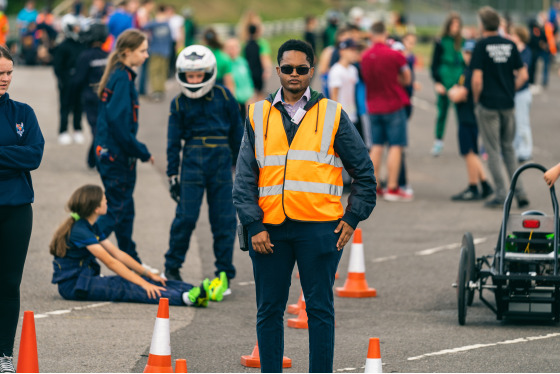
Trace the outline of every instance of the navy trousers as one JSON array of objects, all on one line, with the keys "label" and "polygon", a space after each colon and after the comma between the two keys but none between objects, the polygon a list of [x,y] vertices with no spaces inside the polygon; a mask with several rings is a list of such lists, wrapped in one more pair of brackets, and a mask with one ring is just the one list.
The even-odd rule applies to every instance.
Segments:
[{"label": "navy trousers", "polygon": [[106,160],[98,160],[98,167],[105,190],[108,207],[107,214],[99,217],[97,221],[99,227],[107,238],[114,231],[120,249],[128,254],[137,261],[142,263],[136,250],[136,243],[132,240],[133,226],[135,212],[133,196],[136,180],[136,162],[130,163],[126,160],[118,160],[112,161]]},{"label": "navy trousers", "polygon": [[339,222],[311,223],[287,220],[281,226],[267,226],[271,242],[274,246],[272,254],[257,254],[250,244],[249,253],[253,263],[253,269],[256,287],[257,315],[257,332],[262,372],[282,372],[282,362],[284,350],[284,328],[283,319],[288,297],[294,265],[297,261],[301,284],[305,299],[309,331],[309,372],[332,373],[333,369],[335,317],[333,290],[336,272],[342,253],[335,248],[340,234],[333,233]]},{"label": "navy trousers", "polygon": [[[229,151],[225,152],[217,148],[212,149],[204,148],[189,148],[183,151],[188,155],[183,160],[181,171],[181,197],[176,209],[176,215],[172,224],[170,232],[169,249],[165,255],[165,269],[179,269],[185,261],[185,257],[188,250],[191,236],[199,216],[204,191],[206,191],[209,210],[209,217],[213,238],[213,249],[215,257],[216,277],[222,271],[226,272],[228,279],[234,279],[236,272],[233,263],[233,250],[236,232],[236,212],[233,204],[232,193],[233,184],[231,169],[231,157]],[[199,165],[205,165],[204,169]]]},{"label": "navy trousers", "polygon": [[[89,282],[89,289],[86,291],[75,291],[76,278],[58,283],[59,294],[65,299],[70,300],[104,301],[123,302],[131,302],[155,304],[159,303],[159,298],[149,298],[146,291],[141,287],[119,276],[92,276]],[[168,280],[165,287],[166,291],[161,291],[161,297],[168,298],[170,305],[184,305],[181,295],[194,287],[190,284],[184,282]],[[147,278],[143,278],[154,285],[162,286],[162,283],[157,283]]]}]

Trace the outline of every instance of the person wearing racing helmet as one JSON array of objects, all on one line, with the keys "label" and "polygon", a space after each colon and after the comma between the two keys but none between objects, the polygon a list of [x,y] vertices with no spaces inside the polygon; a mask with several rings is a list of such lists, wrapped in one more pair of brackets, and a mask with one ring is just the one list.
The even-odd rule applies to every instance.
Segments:
[{"label": "person wearing racing helmet", "polygon": [[236,227],[236,215],[232,198],[232,167],[239,151],[243,129],[238,105],[236,99],[228,89],[215,83],[217,72],[216,59],[209,48],[199,45],[193,45],[183,49],[177,57],[176,68],[176,77],[182,92],[171,101],[168,124],[167,167],[171,196],[177,203],[176,215],[170,230],[169,248],[165,256],[165,274],[167,279],[181,280],[180,270],[189,247],[190,238],[198,218],[203,195],[206,190],[211,228],[213,233],[216,273],[218,277],[213,284],[221,282],[227,290],[228,281],[235,277],[235,270],[232,261]]},{"label": "person wearing racing helmet", "polygon": [[75,74],[73,78],[73,85],[75,92],[81,92],[81,99],[83,108],[86,113],[86,117],[91,129],[92,136],[92,140],[87,157],[87,163],[88,167],[93,169],[96,165],[96,160],[94,146],[94,142],[96,125],[100,100],[96,92],[98,83],[100,82],[107,64],[108,53],[101,48],[108,37],[108,29],[106,24],[96,22],[91,24],[84,30],[80,33],[80,39],[87,48],[78,56]]},{"label": "person wearing racing helmet", "polygon": [[[59,144],[66,145],[70,144],[74,141],[77,143],[84,143],[84,138],[82,132],[81,122],[82,118],[82,107],[79,92],[75,92],[72,88],[72,82],[76,69],[77,58],[84,49],[83,44],[80,43],[79,38],[80,23],[78,17],[72,14],[66,14],[61,21],[61,28],[64,35],[64,39],[60,44],[55,47],[53,55],[53,63],[54,71],[58,81],[59,96],[60,118],[59,133],[58,140]],[[72,137],[68,131],[68,118],[70,113],[72,113],[73,119],[73,126],[74,132]]]}]

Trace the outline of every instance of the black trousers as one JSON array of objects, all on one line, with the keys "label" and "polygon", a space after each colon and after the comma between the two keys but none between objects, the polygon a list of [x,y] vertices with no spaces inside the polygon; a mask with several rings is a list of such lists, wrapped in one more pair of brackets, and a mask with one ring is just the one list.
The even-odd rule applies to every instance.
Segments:
[{"label": "black trousers", "polygon": [[16,206],[0,206],[0,283],[2,287],[0,294],[0,355],[12,356],[15,337],[19,315],[20,303],[20,286],[32,228],[33,215],[31,204]]},{"label": "black trousers", "polygon": [[68,131],[68,118],[71,112],[73,119],[73,129],[80,132],[82,128],[81,123],[83,110],[79,91],[78,93],[72,90],[70,84],[65,82],[59,82],[60,119],[59,134]]}]

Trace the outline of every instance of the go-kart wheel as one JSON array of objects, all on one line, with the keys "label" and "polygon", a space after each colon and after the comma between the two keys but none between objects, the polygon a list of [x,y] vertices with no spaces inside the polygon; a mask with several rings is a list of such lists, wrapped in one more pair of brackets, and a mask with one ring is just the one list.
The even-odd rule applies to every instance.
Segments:
[{"label": "go-kart wheel", "polygon": [[[474,241],[471,232],[466,232],[463,237],[462,242],[462,247],[467,249],[468,267],[467,265],[468,282],[476,282],[478,277],[478,272],[475,265],[475,261],[476,257],[475,252]],[[474,298],[475,290],[467,287],[467,305],[471,306]]]},{"label": "go-kart wheel", "polygon": [[465,246],[461,248],[460,257],[459,268],[457,282],[457,290],[458,312],[458,321],[460,325],[464,325],[465,323],[467,311],[468,287],[468,252]]}]

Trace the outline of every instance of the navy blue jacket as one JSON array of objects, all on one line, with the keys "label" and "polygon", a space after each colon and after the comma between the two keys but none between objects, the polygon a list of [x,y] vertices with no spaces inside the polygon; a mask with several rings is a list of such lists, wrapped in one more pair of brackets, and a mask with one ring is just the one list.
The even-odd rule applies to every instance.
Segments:
[{"label": "navy blue jacket", "polygon": [[[376,181],[373,170],[373,166],[365,146],[353,123],[349,119],[347,114],[342,109],[340,121],[333,145],[335,151],[339,156],[345,168],[353,179],[345,213],[342,219],[355,229],[359,222],[368,218],[376,204]],[[247,117],[245,124],[245,132],[237,161],[236,174],[233,192],[233,199],[241,223],[246,226],[250,237],[266,229],[262,221],[264,216],[262,209],[258,206],[258,186],[259,170],[255,155],[254,143],[255,138],[254,131]],[[289,144],[291,143],[299,127],[292,123],[289,115],[281,103],[277,103],[276,107],[282,114],[282,118]],[[311,98],[303,109],[307,111],[325,96],[315,91],[311,90]],[[266,99],[272,104],[274,93]]]},{"label": "navy blue jacket", "polygon": [[118,62],[115,68],[109,79],[104,91],[99,109],[99,114],[97,124],[97,131],[95,139],[97,145],[108,149],[112,157],[116,159],[123,158],[138,158],[144,162],[149,160],[151,155],[146,146],[135,138],[138,131],[138,115],[139,105],[138,94],[135,87],[134,82],[136,75],[135,71]]},{"label": "navy blue jacket", "polygon": [[34,112],[29,105],[11,100],[7,92],[0,97],[0,206],[14,206],[32,203],[34,199],[34,194],[30,172],[38,168],[42,160],[44,145],[44,140]]},{"label": "navy blue jacket", "polygon": [[215,85],[209,93],[199,99],[191,99],[182,94],[178,95],[171,101],[168,125],[168,134],[167,157],[168,161],[167,176],[179,175],[180,157],[183,140],[185,145],[195,137],[221,136],[227,137],[233,161],[237,159],[241,142],[243,131],[242,121],[236,99],[227,88]]}]

